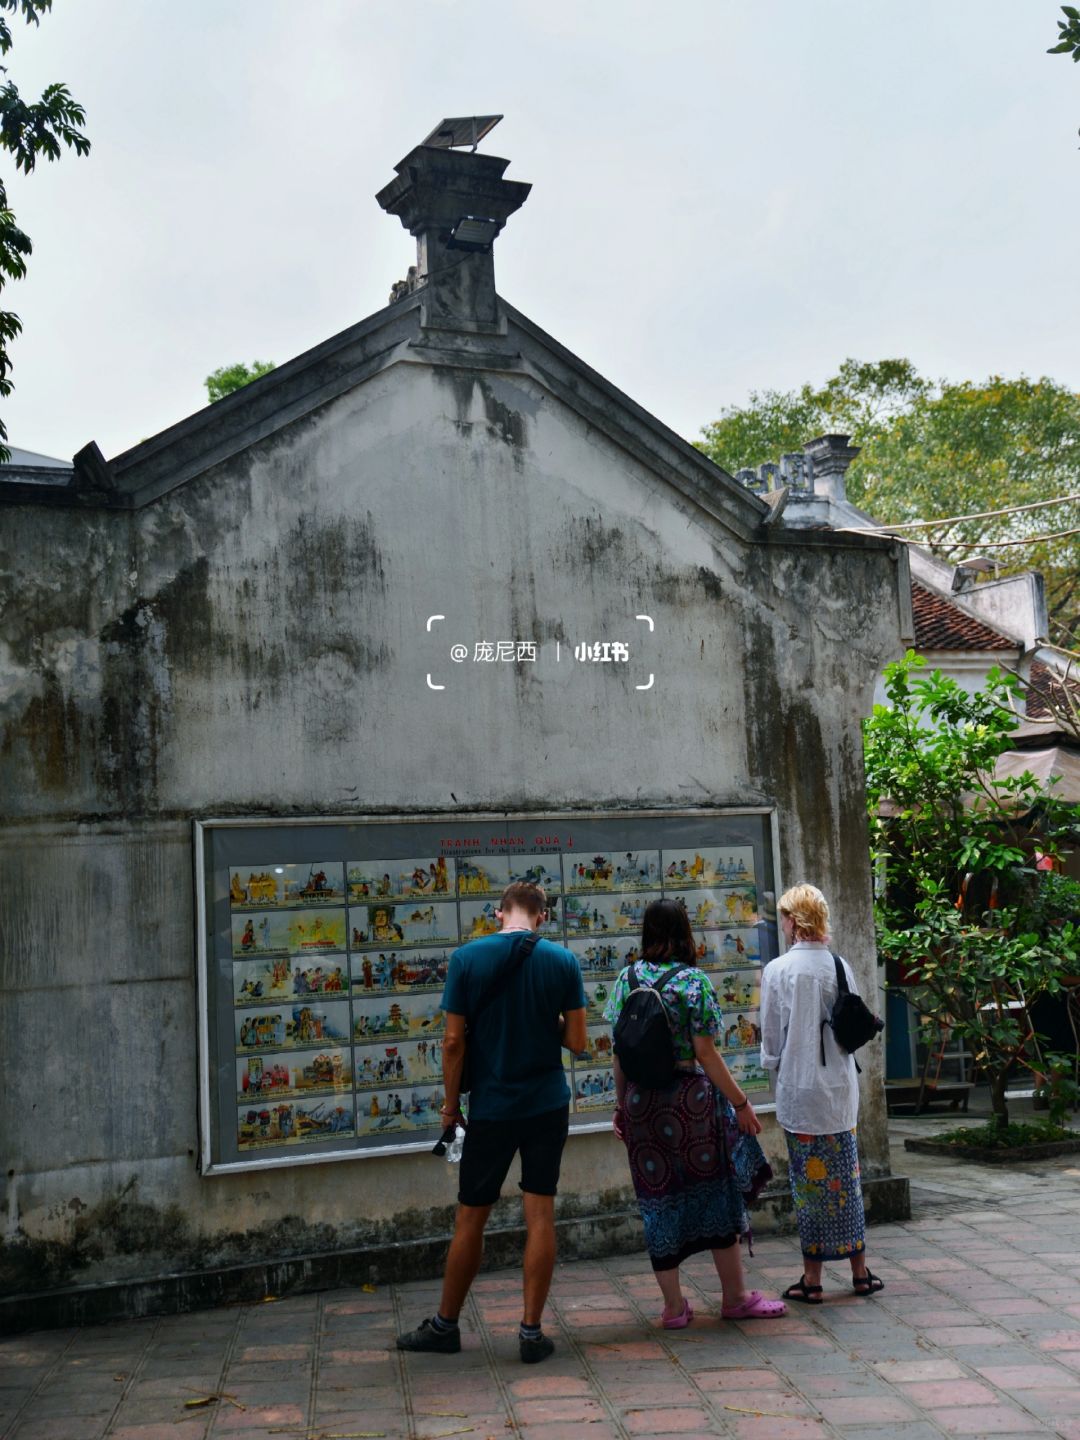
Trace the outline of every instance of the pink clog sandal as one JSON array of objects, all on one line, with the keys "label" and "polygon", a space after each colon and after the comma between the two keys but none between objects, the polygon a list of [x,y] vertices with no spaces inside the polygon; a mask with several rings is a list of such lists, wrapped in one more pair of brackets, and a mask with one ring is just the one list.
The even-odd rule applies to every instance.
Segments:
[{"label": "pink clog sandal", "polygon": [[721,1317],[725,1319],[770,1318],[778,1318],[786,1314],[786,1305],[781,1301],[768,1299],[759,1291],[753,1290],[746,1293],[742,1301],[736,1306],[722,1306]]},{"label": "pink clog sandal", "polygon": [[684,1328],[694,1319],[694,1312],[688,1300],[684,1299],[683,1311],[679,1315],[672,1317],[666,1317],[662,1312],[661,1321],[663,1328],[671,1330]]}]

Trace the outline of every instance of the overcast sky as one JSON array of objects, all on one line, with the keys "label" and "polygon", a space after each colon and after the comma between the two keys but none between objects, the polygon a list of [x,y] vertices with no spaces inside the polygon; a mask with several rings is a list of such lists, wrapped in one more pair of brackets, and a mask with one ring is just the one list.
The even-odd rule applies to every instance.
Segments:
[{"label": "overcast sky", "polygon": [[824,380],[843,357],[909,356],[925,373],[954,379],[1044,373],[1079,388],[1080,66],[1044,52],[1056,39],[1059,5],[1037,0],[469,0],[58,0],[36,33],[17,22],[8,70],[26,96],[60,79],[85,106],[93,151],[19,178],[4,169],[15,214],[35,242],[29,278],[4,293],[25,324],[14,351],[16,393],[3,405],[12,444],[68,458],[92,438],[110,456],[202,406],[206,373],[238,359],[284,361],[380,308],[414,256],[413,241],[373,200],[399,160],[444,116],[501,112],[507,116],[482,147],[512,160],[507,176],[535,186],[496,244],[497,287],[510,302],[686,437],[753,390]]}]

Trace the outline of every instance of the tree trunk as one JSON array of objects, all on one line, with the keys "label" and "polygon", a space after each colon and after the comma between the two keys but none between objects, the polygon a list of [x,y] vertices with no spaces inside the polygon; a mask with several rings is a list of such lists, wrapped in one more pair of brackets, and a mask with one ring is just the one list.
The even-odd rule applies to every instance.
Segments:
[{"label": "tree trunk", "polygon": [[989,1078],[991,1099],[993,1115],[991,1124],[995,1127],[1002,1130],[1008,1123],[1008,1111],[1005,1091],[1006,1087],[1008,1065],[1003,1065],[990,1071]]}]

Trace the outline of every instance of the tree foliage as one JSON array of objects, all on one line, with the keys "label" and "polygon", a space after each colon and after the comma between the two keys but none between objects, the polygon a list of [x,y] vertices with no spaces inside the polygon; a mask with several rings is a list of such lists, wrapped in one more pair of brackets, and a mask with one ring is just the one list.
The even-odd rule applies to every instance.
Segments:
[{"label": "tree foliage", "polygon": [[1027,1021],[1030,1008],[1041,995],[1058,992],[1063,975],[1076,973],[1080,959],[1080,885],[1035,867],[1032,815],[1037,815],[1038,849],[1050,857],[1076,820],[1075,807],[1061,806],[1029,774],[996,781],[994,763],[1012,744],[1009,704],[1019,682],[992,670],[983,691],[971,695],[939,671],[923,674],[925,662],[910,652],[885,670],[888,705],[877,705],[864,727],[868,805],[874,858],[884,875],[885,889],[875,905],[879,956],[898,963],[917,984],[904,992],[922,1014],[949,1025],[964,1040],[990,1084],[995,1118],[1007,1124],[1005,1084],[1010,1065],[1023,1065],[1041,1078],[1056,1070]]},{"label": "tree foliage", "polygon": [[[1080,395],[1050,379],[991,377],[983,383],[930,382],[904,358],[867,363],[848,359],[824,385],[787,392],[753,392],[746,407],[730,407],[704,429],[700,448],[729,472],[795,451],[814,436],[831,431],[849,434],[862,451],[846,473],[850,499],[883,524],[940,519],[1080,494]],[[955,564],[997,541],[1023,542],[990,551],[1003,575],[1036,568],[1045,575],[1052,638],[1063,644],[1080,631],[1080,545],[1075,534],[1044,541],[1043,536],[1080,527],[1080,501],[1014,515],[946,523],[915,534],[936,554]]]},{"label": "tree foliage", "polygon": [[[86,156],[91,144],[81,129],[85,121],[84,109],[73,98],[64,84],[48,84],[38,101],[25,101],[12,81],[6,78],[0,88],[0,147],[14,158],[15,168],[29,175],[40,158],[56,162],[66,147]],[[32,246],[30,239],[18,225],[9,204],[6,185],[0,177],[0,291],[11,280],[23,279]],[[51,10],[53,0],[0,0],[0,55],[7,56],[14,43],[7,15],[21,15],[26,22],[39,25],[41,15]],[[11,359],[8,348],[23,328],[17,313],[0,309],[0,396],[7,397],[12,392]],[[6,427],[0,418],[0,462],[9,459]],[[0,64],[0,73],[7,77],[7,67]]]},{"label": "tree foliage", "polygon": [[230,366],[220,367],[207,377],[204,382],[210,403],[219,401],[276,368],[274,363],[254,360],[249,368],[244,362],[238,362]]},{"label": "tree foliage", "polygon": [[1071,53],[1074,62],[1080,62],[1080,10],[1071,5],[1062,5],[1062,10],[1066,17],[1066,21],[1058,21],[1059,33],[1058,42],[1046,52],[1051,54],[1064,53]]}]

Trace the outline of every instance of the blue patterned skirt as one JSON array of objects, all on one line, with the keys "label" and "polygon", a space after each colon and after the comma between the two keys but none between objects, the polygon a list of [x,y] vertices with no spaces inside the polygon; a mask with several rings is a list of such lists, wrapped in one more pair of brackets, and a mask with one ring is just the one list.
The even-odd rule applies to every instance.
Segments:
[{"label": "blue patterned skirt", "polygon": [[846,1258],[865,1250],[865,1220],[856,1137],[856,1130],[836,1134],[812,1136],[785,1132],[789,1156],[789,1179],[803,1255],[813,1260],[824,1261]]},{"label": "blue patterned skirt", "polygon": [[703,1074],[686,1074],[668,1091],[648,1090],[629,1083],[624,1104],[626,1140],[632,1179],[643,1221],[647,1248],[654,1271],[673,1269],[693,1253],[726,1247],[751,1229],[745,1203],[754,1199],[773,1174],[755,1137],[740,1136],[733,1110]]}]

